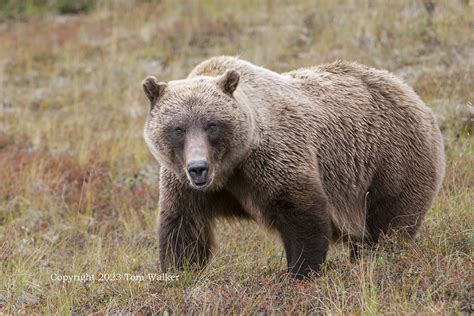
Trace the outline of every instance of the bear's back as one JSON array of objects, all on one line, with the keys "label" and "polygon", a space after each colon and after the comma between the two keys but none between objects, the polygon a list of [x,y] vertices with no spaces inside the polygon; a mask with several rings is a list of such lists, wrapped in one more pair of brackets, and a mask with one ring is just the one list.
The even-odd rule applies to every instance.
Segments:
[{"label": "bear's back", "polygon": [[444,171],[443,147],[442,138],[432,112],[408,85],[387,71],[379,70],[354,63],[336,62],[313,67],[299,69],[284,74],[296,79],[295,83],[307,96],[314,108],[305,107],[306,113],[302,113],[307,120],[301,120],[310,132],[309,136],[317,154],[320,173],[325,190],[334,209],[333,218],[335,223],[351,223],[353,235],[357,230],[361,233],[367,200],[366,195],[375,183],[390,179],[390,185],[381,185],[385,190],[383,194],[390,195],[399,194],[407,184],[407,179],[414,178],[423,185],[433,187],[433,192],[438,191]]}]

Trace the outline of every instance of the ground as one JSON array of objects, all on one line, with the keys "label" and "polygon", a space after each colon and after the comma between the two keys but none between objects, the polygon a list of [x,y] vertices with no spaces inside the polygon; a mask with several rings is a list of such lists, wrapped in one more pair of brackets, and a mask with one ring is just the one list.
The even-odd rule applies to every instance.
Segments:
[{"label": "ground", "polygon": [[[73,15],[62,15],[57,11],[31,9],[20,17],[1,16],[0,35],[0,313],[147,313],[156,311],[222,313],[318,312],[336,314],[472,313],[474,309],[473,203],[474,167],[473,121],[474,117],[474,26],[473,1],[328,1],[198,1],[100,1],[94,6],[83,8]],[[217,253],[206,270],[180,272],[178,281],[149,281],[146,274],[159,272],[155,232],[158,192],[158,169],[141,136],[148,105],[139,83],[147,75],[154,75],[164,81],[183,77],[200,61],[219,54],[237,55],[280,72],[340,59],[358,62],[392,71],[407,81],[435,112],[445,139],[447,170],[443,188],[422,226],[417,240],[411,244],[386,238],[376,250],[364,252],[360,261],[351,264],[346,247],[333,247],[321,277],[312,281],[293,282],[283,273],[286,265],[281,241],[250,222],[219,224]],[[62,282],[56,278],[63,276],[93,276],[95,280]]]}]

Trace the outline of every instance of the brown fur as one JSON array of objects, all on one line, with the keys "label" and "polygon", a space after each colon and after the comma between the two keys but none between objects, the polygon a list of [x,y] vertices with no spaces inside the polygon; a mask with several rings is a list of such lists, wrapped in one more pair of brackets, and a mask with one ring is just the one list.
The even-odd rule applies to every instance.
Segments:
[{"label": "brown fur", "polygon": [[[152,106],[145,128],[145,138],[152,152],[162,165],[159,225],[158,229],[162,266],[171,263],[180,268],[186,263],[203,263],[209,258],[213,242],[212,225],[217,216],[250,218],[278,232],[284,242],[289,272],[296,277],[306,277],[312,270],[317,272],[326,255],[331,239],[349,238],[356,241],[377,242],[379,235],[393,229],[409,237],[414,236],[426,212],[430,207],[440,187],[444,173],[444,154],[442,137],[431,111],[408,86],[388,72],[370,68],[354,63],[338,62],[279,74],[234,57],[214,57],[198,65],[186,79],[160,84],[153,78],[147,78],[143,83]],[[209,183],[203,188],[194,188],[184,166],[189,160],[186,147],[198,142],[209,163]],[[211,135],[206,126],[211,121],[218,122],[218,135]],[[172,132],[179,124],[185,131]]]}]

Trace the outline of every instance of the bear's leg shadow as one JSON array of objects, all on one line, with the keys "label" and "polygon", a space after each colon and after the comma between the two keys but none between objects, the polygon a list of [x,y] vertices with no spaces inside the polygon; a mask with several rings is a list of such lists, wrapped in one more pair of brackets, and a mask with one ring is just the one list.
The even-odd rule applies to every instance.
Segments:
[{"label": "bear's leg shadow", "polygon": [[318,200],[321,202],[312,202],[303,208],[301,201],[297,202],[288,201],[280,199],[271,203],[272,213],[272,227],[276,228],[280,234],[285,248],[289,274],[296,279],[302,279],[306,278],[313,272],[319,274],[321,264],[324,262],[329,247],[331,232],[331,228],[328,214],[326,210],[326,204],[324,200]]}]

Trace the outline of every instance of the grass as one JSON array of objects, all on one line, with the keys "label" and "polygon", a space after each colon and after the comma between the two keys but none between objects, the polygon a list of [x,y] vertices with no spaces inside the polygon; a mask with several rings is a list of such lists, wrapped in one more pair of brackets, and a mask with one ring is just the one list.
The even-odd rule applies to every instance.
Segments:
[{"label": "grass", "polygon": [[0,21],[3,21],[11,19],[24,19],[36,15],[42,15],[59,13],[64,14],[75,14],[89,11],[93,9],[95,2],[94,0],[0,0]]},{"label": "grass", "polygon": [[[138,1],[98,1],[87,14],[62,16],[28,13],[23,20],[6,19],[0,26],[0,310],[4,314],[33,313],[113,313],[192,312],[213,313],[447,314],[472,313],[474,308],[473,205],[474,164],[473,123],[474,75],[472,1],[437,1],[432,11],[428,1],[242,1]],[[143,275],[159,272],[155,232],[158,193],[157,168],[142,139],[142,129],[148,105],[139,84],[146,75],[155,74],[163,81],[183,77],[200,61],[218,54],[233,54],[279,71],[341,59],[352,60],[393,71],[410,83],[437,115],[445,138],[447,170],[444,186],[421,228],[418,240],[408,244],[388,238],[374,251],[366,251],[359,262],[350,263],[347,250],[341,245],[333,247],[321,277],[312,281],[292,282],[286,276],[283,249],[279,240],[251,223],[219,223],[218,228],[218,248],[210,265],[202,271],[184,271],[176,282],[131,281],[62,282],[51,280],[51,275]]]}]

